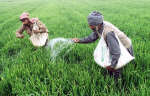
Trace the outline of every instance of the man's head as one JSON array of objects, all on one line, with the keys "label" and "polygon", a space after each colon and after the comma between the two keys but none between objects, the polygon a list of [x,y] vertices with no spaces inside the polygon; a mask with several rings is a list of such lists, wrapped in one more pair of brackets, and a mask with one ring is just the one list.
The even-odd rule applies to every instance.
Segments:
[{"label": "man's head", "polygon": [[96,30],[100,29],[102,24],[103,24],[103,16],[100,12],[96,11],[94,11],[90,13],[87,18],[88,18],[88,22],[89,26],[92,30]]},{"label": "man's head", "polygon": [[24,25],[31,23],[30,22],[29,15],[30,14],[25,12],[23,13],[22,13],[20,17],[20,22],[21,20]]}]

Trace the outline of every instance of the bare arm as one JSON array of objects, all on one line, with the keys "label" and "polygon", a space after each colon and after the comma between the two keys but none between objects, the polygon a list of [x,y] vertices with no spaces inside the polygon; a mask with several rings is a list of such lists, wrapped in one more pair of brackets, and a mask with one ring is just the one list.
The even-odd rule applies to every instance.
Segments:
[{"label": "bare arm", "polygon": [[19,38],[23,38],[24,37],[23,32],[25,30],[25,26],[23,24],[16,32],[16,37]]}]

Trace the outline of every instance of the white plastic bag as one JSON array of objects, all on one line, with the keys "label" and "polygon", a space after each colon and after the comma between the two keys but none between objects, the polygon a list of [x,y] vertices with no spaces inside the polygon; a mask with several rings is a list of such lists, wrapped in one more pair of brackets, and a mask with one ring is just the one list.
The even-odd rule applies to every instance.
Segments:
[{"label": "white plastic bag", "polygon": [[[97,64],[104,68],[106,68],[106,67],[111,65],[111,57],[109,53],[109,50],[103,37],[104,36],[102,36],[94,52],[94,59]],[[119,42],[121,53],[121,54],[115,69],[117,69],[121,68],[131,61],[132,59],[133,61],[134,57],[130,55],[130,54],[120,41],[117,36],[116,36]]]},{"label": "white plastic bag", "polygon": [[33,33],[31,37],[30,36],[30,40],[35,47],[39,47],[44,46],[48,37],[48,33]]},{"label": "white plastic bag", "polygon": [[[40,47],[45,45],[46,41],[48,38],[48,33],[33,33],[30,38],[29,38],[32,43],[35,47]],[[34,23],[33,28],[33,30],[38,30],[39,28],[36,23]]]}]

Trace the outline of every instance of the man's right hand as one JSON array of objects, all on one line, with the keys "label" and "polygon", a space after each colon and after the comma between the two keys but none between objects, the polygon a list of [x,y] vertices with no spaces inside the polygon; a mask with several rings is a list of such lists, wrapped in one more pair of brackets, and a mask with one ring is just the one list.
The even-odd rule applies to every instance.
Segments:
[{"label": "man's right hand", "polygon": [[24,35],[18,34],[15,36],[18,38],[24,38]]},{"label": "man's right hand", "polygon": [[72,40],[76,43],[78,43],[80,40],[77,38],[73,38]]}]

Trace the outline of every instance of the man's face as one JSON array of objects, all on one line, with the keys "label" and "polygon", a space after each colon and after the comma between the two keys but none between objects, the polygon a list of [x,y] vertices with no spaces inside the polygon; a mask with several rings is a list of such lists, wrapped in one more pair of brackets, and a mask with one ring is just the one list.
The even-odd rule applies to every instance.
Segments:
[{"label": "man's face", "polygon": [[[89,25],[90,28],[94,31],[96,31],[96,26],[92,25]],[[101,29],[101,25],[98,25],[98,30]]]},{"label": "man's face", "polygon": [[88,26],[94,31],[96,31],[96,26],[90,25]]},{"label": "man's face", "polygon": [[29,20],[27,19],[23,19],[21,20],[24,25],[29,24]]}]

